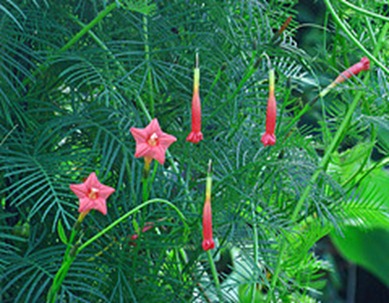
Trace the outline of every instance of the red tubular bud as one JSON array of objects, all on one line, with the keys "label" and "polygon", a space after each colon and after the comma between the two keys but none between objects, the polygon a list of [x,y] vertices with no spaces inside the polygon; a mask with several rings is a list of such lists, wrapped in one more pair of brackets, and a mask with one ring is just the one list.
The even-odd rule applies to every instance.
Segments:
[{"label": "red tubular bud", "polygon": [[269,72],[269,95],[267,107],[266,118],[266,130],[261,139],[261,141],[264,145],[265,146],[270,145],[274,145],[276,142],[275,132],[276,122],[276,101],[274,93],[274,84],[275,80],[274,71],[272,68]]},{"label": "red tubular bud", "polygon": [[201,131],[201,104],[199,91],[200,77],[200,71],[198,67],[198,57],[196,54],[196,67],[194,70],[194,82],[192,102],[192,130],[191,132],[186,139],[188,141],[196,144],[202,140],[203,140],[203,135]]},{"label": "red tubular bud", "polygon": [[215,244],[213,239],[212,220],[211,197],[211,196],[212,179],[210,169],[211,171],[211,162],[210,160],[209,167],[209,168],[206,180],[206,194],[204,206],[203,211],[203,236],[202,247],[204,251],[215,248]]},{"label": "red tubular bud", "polygon": [[370,69],[370,62],[368,58],[367,57],[363,57],[360,61],[349,68],[343,72],[336,78],[334,82],[339,83],[341,83],[345,81],[346,79],[350,78],[354,75],[356,75],[360,73],[361,71]]}]

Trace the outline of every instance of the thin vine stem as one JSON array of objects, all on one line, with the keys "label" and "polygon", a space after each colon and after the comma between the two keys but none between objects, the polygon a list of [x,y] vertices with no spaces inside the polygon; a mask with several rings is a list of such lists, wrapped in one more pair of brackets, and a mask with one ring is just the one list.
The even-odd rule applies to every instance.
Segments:
[{"label": "thin vine stem", "polygon": [[[316,184],[320,175],[327,170],[331,157],[332,153],[336,150],[345,134],[350,123],[352,115],[355,111],[359,101],[362,95],[362,91],[359,91],[350,105],[342,122],[330,144],[324,155],[318,168],[312,176],[309,183],[306,187],[303,193],[297,203],[296,207],[295,207],[291,217],[291,222],[295,222],[301,210],[304,203],[308,197],[313,187],[313,184]],[[268,297],[267,302],[269,302],[274,295],[275,288],[281,269],[282,260],[287,247],[287,241],[283,241],[281,245],[277,262],[276,266],[271,282],[271,291]]]},{"label": "thin vine stem", "polygon": [[[117,6],[116,2],[114,2],[109,5],[94,18],[91,22],[86,25],[75,35],[62,47],[56,52],[60,53],[63,53],[75,44],[92,28],[96,25],[113,10],[117,7]],[[27,85],[31,82],[33,77],[34,77],[39,73],[45,70],[48,66],[48,61],[50,60],[47,60],[47,61],[40,65],[32,72],[31,77],[28,77],[23,80],[23,85]]]},{"label": "thin vine stem", "polygon": [[102,11],[89,23],[85,26],[62,47],[59,51],[59,52],[63,52],[67,50],[71,47],[78,41],[91,29],[96,25],[113,10],[117,7],[117,4],[114,2],[109,5]]},{"label": "thin vine stem", "polygon": [[341,3],[358,12],[364,15],[382,20],[386,22],[389,22],[389,18],[379,14],[364,9],[349,2],[344,0],[340,0]]},{"label": "thin vine stem", "polygon": [[[254,246],[253,244],[254,253],[253,251],[254,259],[254,272],[255,274],[258,267],[259,259],[259,255],[258,248],[259,250],[258,233],[257,227],[256,212],[254,202],[252,201],[251,203],[252,211],[253,225],[252,223],[253,234],[253,238]],[[255,303],[256,293],[256,285],[254,284],[251,289],[251,303]]]},{"label": "thin vine stem", "polygon": [[153,81],[151,70],[150,61],[150,52],[148,28],[148,20],[146,15],[143,15],[142,21],[143,23],[144,48],[145,54],[145,58],[147,69],[147,76],[149,92],[150,104],[150,113],[153,118],[155,111],[154,95],[153,97],[154,92]]},{"label": "thin vine stem", "polygon": [[185,217],[182,213],[175,205],[168,201],[163,199],[156,198],[147,201],[137,206],[116,220],[108,226],[102,230],[94,236],[81,245],[80,246],[77,250],[77,254],[79,253],[88,246],[96,240],[105,234],[116,226],[135,213],[148,205],[156,203],[162,203],[167,205],[177,212],[177,213],[181,219],[185,227],[185,233],[187,232],[189,228],[186,222],[186,218]]},{"label": "thin vine stem", "polygon": [[365,55],[380,67],[385,73],[389,75],[389,69],[384,66],[370,51],[366,49],[364,45],[357,39],[349,29],[347,25],[343,22],[337,13],[332,5],[330,0],[324,0],[325,3],[327,7],[335,21],[339,26],[345,33],[356,46],[365,53]]},{"label": "thin vine stem", "polygon": [[210,250],[209,249],[206,253],[208,258],[208,263],[209,263],[212,275],[215,285],[217,295],[219,299],[219,302],[221,303],[223,302],[223,298],[221,290],[220,282],[218,276],[217,270],[215,264],[212,254]]},{"label": "thin vine stem", "polygon": [[219,112],[221,110],[231,102],[238,94],[256,70],[259,62],[257,58],[256,57],[256,52],[254,52],[248,67],[245,74],[244,75],[236,88],[226,101],[223,103],[212,112],[207,118],[204,123],[205,123],[212,120]]}]

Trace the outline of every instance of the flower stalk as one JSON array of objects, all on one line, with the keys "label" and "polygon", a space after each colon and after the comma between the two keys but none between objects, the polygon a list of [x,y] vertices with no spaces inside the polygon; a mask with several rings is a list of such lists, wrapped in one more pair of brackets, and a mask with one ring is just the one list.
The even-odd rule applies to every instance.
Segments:
[{"label": "flower stalk", "polygon": [[74,226],[72,232],[69,243],[71,249],[66,251],[63,262],[60,268],[54,278],[53,283],[48,293],[47,299],[47,303],[55,303],[57,298],[57,294],[69,270],[71,265],[79,253],[88,246],[95,241],[119,224],[143,208],[151,204],[156,203],[160,203],[165,204],[171,208],[177,213],[181,220],[185,228],[184,233],[184,237],[186,237],[189,229],[187,222],[185,217],[179,209],[169,201],[161,199],[153,199],[145,202],[139,205],[128,212],[113,222],[101,231],[91,238],[82,244],[78,244],[72,245],[73,242],[77,233],[75,227],[82,222],[77,221]]},{"label": "flower stalk", "polygon": [[[338,129],[329,147],[327,148],[318,168],[312,176],[308,184],[302,194],[295,207],[290,220],[291,222],[295,222],[299,216],[305,202],[308,198],[314,184],[318,182],[319,176],[326,172],[330,163],[331,157],[333,153],[339,146],[350,124],[351,118],[357,107],[358,103],[362,96],[362,92],[358,91],[353,101],[350,105],[341,124]],[[287,242],[283,240],[279,251],[277,263],[271,281],[271,287],[266,303],[270,303],[275,296],[275,291],[278,280],[281,270],[282,261],[287,248]]]},{"label": "flower stalk", "polygon": [[348,79],[359,74],[361,71],[370,69],[370,61],[367,57],[363,57],[360,61],[344,71],[340,74],[338,76],[334,81],[323,90],[320,92],[319,97],[322,97],[321,98],[325,96],[329,93],[329,91],[335,87],[339,84],[344,82]]},{"label": "flower stalk", "polygon": [[69,239],[61,266],[54,277],[52,285],[47,296],[47,302],[52,303],[56,302],[57,294],[70,268],[78,253],[78,244],[73,244],[79,231],[82,223],[87,214],[93,209],[97,210],[106,216],[107,210],[106,199],[116,190],[99,182],[95,173],[93,171],[83,183],[79,184],[71,184],[70,188],[76,195],[79,199],[79,216],[72,229],[71,234]]},{"label": "flower stalk", "polygon": [[219,299],[219,302],[223,302],[223,298],[219,279],[217,271],[214,260],[212,255],[211,250],[215,248],[215,245],[213,237],[212,222],[211,196],[212,184],[212,178],[211,174],[212,166],[212,162],[213,161],[209,160],[207,175],[206,180],[206,186],[205,201],[203,211],[203,236],[202,247],[205,252],[206,250],[207,257],[210,268],[215,285],[216,292]]}]

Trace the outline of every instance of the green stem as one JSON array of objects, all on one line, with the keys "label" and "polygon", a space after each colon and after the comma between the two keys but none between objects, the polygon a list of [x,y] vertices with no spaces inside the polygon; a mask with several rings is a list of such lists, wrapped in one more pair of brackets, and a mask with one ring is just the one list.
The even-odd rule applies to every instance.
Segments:
[{"label": "green stem", "polygon": [[140,106],[141,106],[141,108],[144,113],[149,121],[153,120],[152,119],[152,117],[147,109],[147,108],[141,97],[138,94],[137,97],[136,97]]},{"label": "green stem", "polygon": [[[373,165],[369,168],[360,176],[356,182],[356,185],[361,183],[363,179],[367,177],[368,175],[374,171],[374,170],[379,169],[389,164],[389,157],[386,157],[381,160]],[[354,188],[350,188],[349,191],[350,191]],[[347,191],[346,193],[348,193]]]},{"label": "green stem", "polygon": [[150,180],[147,178],[142,178],[142,201],[147,201],[149,196],[148,181]]},{"label": "green stem", "polygon": [[53,282],[48,294],[47,302],[55,302],[57,293],[69,269],[75,258],[75,256],[71,256],[71,252],[73,247],[73,243],[76,236],[81,227],[82,219],[78,219],[75,223],[72,229],[70,237],[67,245],[62,264],[60,268],[57,272],[53,280]]},{"label": "green stem", "polygon": [[[67,50],[80,40],[87,32],[97,24],[106,16],[113,10],[117,7],[117,6],[116,2],[114,2],[109,5],[94,18],[90,23],[86,25],[74,36],[61,48],[58,51],[58,53],[61,53]],[[30,83],[32,78],[38,74],[39,73],[45,70],[48,66],[48,61],[50,60],[47,60],[47,61],[36,68],[32,74],[31,77],[25,78],[23,81],[23,85],[26,85]]]},{"label": "green stem", "polygon": [[72,229],[71,235],[67,244],[67,246],[64,257],[64,260],[66,260],[69,255],[70,252],[73,244],[73,242],[80,228],[80,226],[81,222],[77,220],[74,225]]},{"label": "green stem", "polygon": [[384,66],[371,52],[367,50],[364,46],[352,33],[348,28],[348,27],[340,18],[332,5],[330,0],[324,0],[325,3],[328,9],[336,22],[345,33],[356,46],[364,52],[366,56],[379,66],[385,73],[389,75],[389,69]]},{"label": "green stem", "polygon": [[[170,202],[166,200],[160,199],[154,199],[147,201],[136,207],[115,221],[91,238],[75,250],[74,254],[70,252],[69,245],[66,251],[63,263],[54,278],[53,283],[49,291],[47,299],[47,303],[54,303],[56,300],[56,295],[66,276],[76,256],[85,248],[116,226],[133,214],[138,211],[142,208],[150,204],[155,203],[162,203],[166,204],[176,211],[183,223],[185,228],[184,236],[186,237],[189,229],[188,225],[187,225],[185,216],[182,213],[175,205]],[[73,241],[76,233],[72,234],[71,241]],[[77,221],[75,226],[81,222]],[[76,230],[76,228],[73,229]]]},{"label": "green stem", "polygon": [[144,201],[148,200],[150,195],[152,185],[155,179],[158,167],[158,162],[156,161],[154,161],[154,164],[152,173],[149,177],[147,181],[147,198],[142,201]]},{"label": "green stem", "polygon": [[[257,270],[259,261],[259,255],[258,250],[259,246],[258,239],[258,235],[256,219],[256,215],[255,206],[253,202],[251,202],[252,209],[253,227],[252,225],[253,232],[254,248],[253,246],[254,252],[254,273],[257,274]],[[256,282],[255,282],[251,289],[251,303],[255,303],[256,291]]]},{"label": "green stem", "polygon": [[[300,212],[305,201],[308,197],[312,189],[313,185],[317,183],[320,174],[326,171],[330,162],[331,157],[332,153],[336,150],[346,132],[350,122],[352,116],[355,111],[362,94],[360,90],[355,97],[348,110],[329,147],[326,151],[324,156],[318,168],[312,176],[309,183],[306,187],[297,204],[292,214],[291,218],[291,222],[295,222]],[[275,288],[281,269],[281,265],[283,257],[287,247],[287,242],[283,241],[281,245],[278,259],[271,283],[271,293],[269,294],[267,302],[269,302],[274,295]]]},{"label": "green stem", "polygon": [[208,260],[210,267],[211,272],[214,280],[216,290],[219,301],[221,303],[223,302],[223,298],[221,290],[220,283],[218,276],[217,270],[214,262],[212,254],[210,250],[209,250],[205,253],[207,253]]},{"label": "green stem", "polygon": [[[122,64],[117,60],[112,52],[106,45],[92,30],[89,30],[88,33],[97,44],[105,51],[106,51],[109,56],[114,62],[117,67],[123,75],[127,74],[127,73]],[[87,25],[82,22],[76,17],[72,15],[69,15],[69,17],[75,21],[78,25],[82,27],[86,27]]]},{"label": "green stem", "polygon": [[155,198],[157,199],[153,199],[149,200],[134,208],[116,220],[108,226],[94,236],[88,240],[77,249],[77,254],[79,253],[88,246],[102,236],[119,224],[138,211],[144,207],[150,204],[157,203],[163,203],[167,205],[177,212],[177,213],[181,219],[185,227],[185,232],[189,231],[188,230],[188,225],[187,225],[185,216],[182,213],[175,205],[168,201],[163,199]]},{"label": "green stem", "polygon": [[149,174],[151,161],[149,161],[145,159],[145,163],[142,174],[142,201],[147,201],[149,196]]},{"label": "green stem", "polygon": [[[377,42],[375,35],[374,30],[371,23],[372,20],[367,16],[364,17],[366,23],[367,29],[371,40],[374,46],[376,46]],[[374,56],[378,56],[377,55],[374,51],[373,54]],[[361,1],[358,2],[361,3]]]},{"label": "green stem", "polygon": [[389,27],[389,23],[385,23],[383,27],[381,28],[379,37],[378,37],[376,46],[373,53],[376,57],[378,55],[380,50],[385,46],[387,40],[385,38],[387,34]]},{"label": "green stem", "polygon": [[341,3],[358,12],[363,14],[364,15],[382,20],[388,22],[389,22],[389,18],[379,14],[366,10],[362,8],[344,0],[340,0]]},{"label": "green stem", "polygon": [[208,91],[208,93],[203,102],[203,104],[206,104],[209,97],[213,97],[211,95],[213,91],[213,90],[217,83],[220,79],[222,74],[223,68],[222,66],[221,68],[219,68],[218,72],[214,79],[214,80],[211,85]]},{"label": "green stem", "polygon": [[48,294],[47,301],[49,303],[55,303],[56,301],[57,293],[61,286],[69,270],[71,265],[76,257],[71,257],[73,258],[68,258],[66,262],[63,263],[61,267],[58,271],[53,281],[53,283],[50,289]]},{"label": "green stem", "polygon": [[145,55],[145,59],[147,66],[147,76],[149,89],[150,107],[150,112],[152,117],[154,117],[155,109],[154,99],[153,95],[154,91],[153,84],[153,80],[151,71],[150,60],[150,49],[149,42],[148,27],[148,23],[147,16],[143,14],[142,22],[143,20],[143,25],[144,43],[145,43],[144,47]]},{"label": "green stem", "polygon": [[248,80],[253,74],[256,71],[258,63],[258,59],[256,57],[256,52],[254,52],[246,72],[236,88],[227,100],[223,103],[217,108],[213,112],[207,119],[204,123],[205,125],[207,121],[208,121],[212,120],[219,112],[221,110],[231,102],[236,97]]},{"label": "green stem", "polygon": [[69,40],[69,42],[64,45],[59,51],[59,52],[63,52],[67,50],[71,47],[79,40],[92,28],[97,24],[113,10],[117,7],[117,6],[116,2],[114,2],[109,5],[102,11],[89,23],[83,28],[74,36]]}]

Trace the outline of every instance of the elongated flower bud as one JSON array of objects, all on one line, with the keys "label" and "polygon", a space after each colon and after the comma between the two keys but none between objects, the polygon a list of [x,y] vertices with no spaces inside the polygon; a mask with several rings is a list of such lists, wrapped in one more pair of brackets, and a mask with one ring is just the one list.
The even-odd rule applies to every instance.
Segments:
[{"label": "elongated flower bud", "polygon": [[215,248],[215,244],[213,239],[212,220],[211,197],[212,178],[211,175],[211,160],[210,162],[208,172],[206,180],[206,190],[205,201],[203,211],[203,236],[202,247],[204,251]]},{"label": "elongated flower bud", "polygon": [[[154,223],[152,222],[146,222],[145,226],[142,229],[140,233],[142,233],[146,232],[151,229],[154,228]],[[131,240],[136,240],[139,236],[139,234],[138,233],[131,235]]]},{"label": "elongated flower bud", "polygon": [[358,75],[361,71],[370,69],[370,62],[368,58],[367,57],[363,57],[360,61],[341,73],[333,82],[322,91],[321,91],[319,95],[320,97],[324,97],[329,91],[337,85],[341,83],[355,75]]},{"label": "elongated flower bud", "polygon": [[193,143],[197,143],[201,141],[203,139],[203,135],[201,131],[201,104],[199,92],[200,75],[200,71],[198,65],[198,58],[196,55],[196,66],[194,70],[194,84],[193,88],[192,107],[192,129],[191,133],[187,136],[186,140]]},{"label": "elongated flower bud", "polygon": [[269,95],[267,107],[266,118],[266,130],[261,139],[261,141],[264,145],[265,146],[270,145],[274,145],[276,141],[275,133],[276,121],[276,101],[274,92],[275,80],[274,69],[270,69],[269,74]]},{"label": "elongated flower bud", "polygon": [[369,70],[370,66],[370,62],[368,58],[367,57],[363,57],[360,61],[349,68],[345,71],[340,74],[335,80],[334,82],[339,83],[341,83],[355,75],[359,74],[361,71],[365,70]]}]

